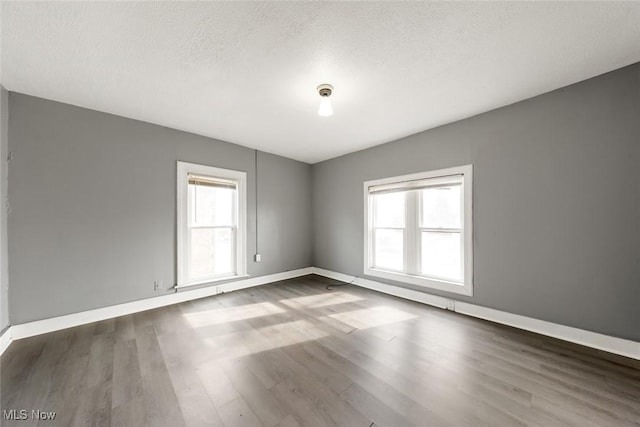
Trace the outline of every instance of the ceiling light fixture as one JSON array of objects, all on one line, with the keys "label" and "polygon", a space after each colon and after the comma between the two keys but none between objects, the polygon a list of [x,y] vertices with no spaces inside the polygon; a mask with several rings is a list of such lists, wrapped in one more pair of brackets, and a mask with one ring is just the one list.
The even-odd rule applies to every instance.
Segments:
[{"label": "ceiling light fixture", "polygon": [[334,87],[329,84],[321,84],[317,89],[320,96],[321,100],[318,110],[318,115],[324,117],[328,117],[333,115],[333,109],[329,99],[331,95]]}]

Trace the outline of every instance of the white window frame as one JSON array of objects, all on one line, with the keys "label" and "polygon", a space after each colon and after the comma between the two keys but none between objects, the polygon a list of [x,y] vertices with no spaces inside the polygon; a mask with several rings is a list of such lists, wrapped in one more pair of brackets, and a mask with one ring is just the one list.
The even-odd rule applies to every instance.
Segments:
[{"label": "white window frame", "polygon": [[[472,181],[473,169],[471,164],[449,168],[399,176],[372,180],[364,182],[364,274],[367,275],[437,290],[470,296],[473,296],[473,262],[472,203],[473,185]],[[420,180],[436,180],[457,175],[462,175],[462,223],[461,238],[463,279],[461,283],[430,277],[382,269],[373,267],[373,199],[370,195],[370,187],[386,185],[410,188],[410,183]],[[407,197],[407,204],[405,208],[405,228],[404,251],[405,271],[417,271],[416,265],[420,260],[416,235],[409,230],[420,233],[419,214],[416,197]]]},{"label": "white window frame", "polygon": [[[245,172],[179,161],[177,165],[177,264],[178,288],[183,287],[201,285],[243,277],[247,277],[246,236],[246,184],[247,178]],[[190,174],[233,180],[237,183],[236,212],[235,271],[229,275],[215,276],[194,280],[190,280],[188,275],[189,257],[188,200],[188,178]]]}]

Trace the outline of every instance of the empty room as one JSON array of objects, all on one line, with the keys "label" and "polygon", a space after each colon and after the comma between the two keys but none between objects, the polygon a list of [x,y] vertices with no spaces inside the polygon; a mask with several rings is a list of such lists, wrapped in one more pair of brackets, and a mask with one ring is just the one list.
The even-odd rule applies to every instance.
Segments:
[{"label": "empty room", "polygon": [[208,426],[231,427],[575,426],[584,427],[640,426],[640,2],[184,2],[4,1],[0,2],[0,426]]}]

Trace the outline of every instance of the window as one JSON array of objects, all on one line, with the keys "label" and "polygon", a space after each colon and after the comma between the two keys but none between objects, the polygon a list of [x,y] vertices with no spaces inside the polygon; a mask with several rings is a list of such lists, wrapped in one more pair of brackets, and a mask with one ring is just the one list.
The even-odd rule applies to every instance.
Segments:
[{"label": "window", "polygon": [[246,221],[246,173],[242,172],[182,162],[177,163],[177,186],[178,250],[178,287],[202,284],[246,275],[245,227]]},{"label": "window", "polygon": [[472,165],[467,165],[448,169],[364,182],[365,202],[365,261],[364,274],[461,294],[472,295]]}]

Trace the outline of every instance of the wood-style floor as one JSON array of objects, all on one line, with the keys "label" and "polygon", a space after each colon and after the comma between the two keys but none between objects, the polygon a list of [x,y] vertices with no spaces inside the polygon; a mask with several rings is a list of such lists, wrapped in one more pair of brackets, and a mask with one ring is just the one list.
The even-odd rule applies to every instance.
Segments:
[{"label": "wood-style floor", "polygon": [[[350,286],[324,289],[331,281],[314,276],[302,278],[198,300],[13,342],[1,359],[1,409],[33,410],[56,411],[55,421],[41,421],[39,425],[80,426],[99,425],[138,426],[333,426],[561,426],[640,426],[640,373],[637,362],[603,354],[586,348]],[[37,421],[3,421],[2,426],[36,425]]]}]

